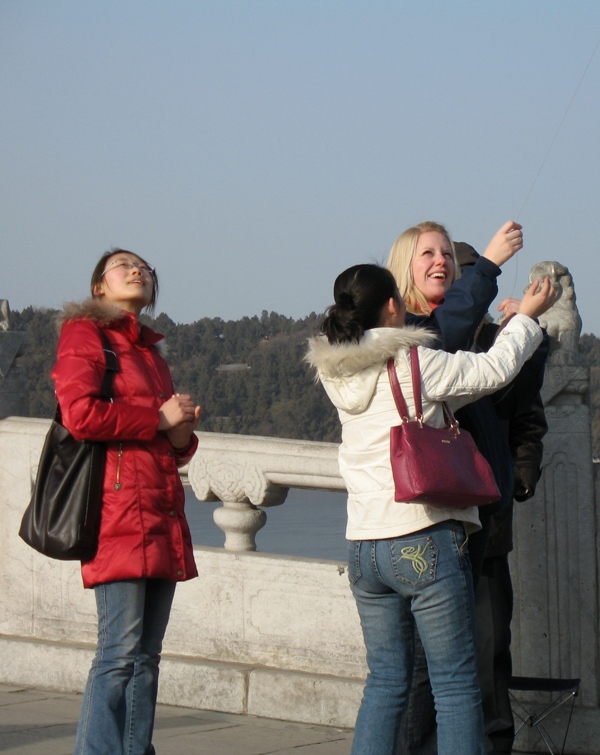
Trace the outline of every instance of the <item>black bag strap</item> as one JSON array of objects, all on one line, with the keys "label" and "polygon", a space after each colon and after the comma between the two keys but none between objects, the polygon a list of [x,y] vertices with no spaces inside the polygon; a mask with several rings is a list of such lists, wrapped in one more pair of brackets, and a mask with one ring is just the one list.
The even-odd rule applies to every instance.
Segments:
[{"label": "black bag strap", "polygon": [[[420,365],[418,355],[418,351],[416,346],[412,346],[410,350],[411,374],[416,416],[414,419],[422,425],[423,421]],[[400,416],[403,422],[409,421],[409,414],[407,405],[403,395],[397,375],[394,358],[390,357],[387,362],[387,369],[393,396]],[[445,402],[441,402],[443,408],[445,420],[448,426],[458,429],[458,423],[453,414]]]},{"label": "black bag strap", "polygon": [[[113,383],[115,373],[119,371],[118,359],[115,351],[114,351],[111,343],[103,329],[99,328],[99,334],[102,342],[105,361],[105,371],[102,382],[100,392],[101,397],[106,400],[112,402],[113,394]],[[57,402],[55,417],[55,421],[62,423],[62,417],[59,403]]]},{"label": "black bag strap", "polygon": [[103,398],[112,401],[112,388],[115,374],[119,369],[118,359],[116,353],[113,349],[112,345],[103,328],[99,328],[99,332],[102,342],[106,365],[105,373],[103,379],[100,394]]}]

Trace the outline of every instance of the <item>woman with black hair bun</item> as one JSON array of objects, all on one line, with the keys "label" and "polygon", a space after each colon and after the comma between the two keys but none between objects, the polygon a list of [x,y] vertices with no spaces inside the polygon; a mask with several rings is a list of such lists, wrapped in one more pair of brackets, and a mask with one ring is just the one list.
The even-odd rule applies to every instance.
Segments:
[{"label": "woman with black hair bun", "polygon": [[334,301],[322,325],[323,336],[310,340],[307,358],[336,408],[343,428],[338,464],[348,492],[349,577],[363,629],[369,671],[355,731],[352,755],[396,755],[400,724],[407,703],[412,673],[414,632],[417,628],[426,651],[437,711],[439,755],[485,755],[486,748],[476,665],[473,587],[466,547],[469,534],[480,528],[477,508],[438,508],[419,503],[397,503],[390,461],[390,428],[400,423],[385,364],[392,356],[411,417],[414,413],[409,348],[417,345],[421,370],[424,422],[436,427],[444,427],[443,400],[454,409],[507,384],[539,345],[543,334],[535,319],[552,305],[555,296],[547,279],[536,294],[537,282],[524,296],[518,313],[487,353],[447,352],[431,349],[436,337],[427,330],[405,325],[406,308],[392,274],[380,266],[364,264],[345,270],[334,282]]}]

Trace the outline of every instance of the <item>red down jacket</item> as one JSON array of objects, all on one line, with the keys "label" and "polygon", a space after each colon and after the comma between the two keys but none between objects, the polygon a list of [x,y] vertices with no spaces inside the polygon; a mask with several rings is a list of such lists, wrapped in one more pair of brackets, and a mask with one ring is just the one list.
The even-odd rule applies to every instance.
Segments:
[{"label": "red down jacket", "polygon": [[[91,299],[79,304],[69,304],[65,308],[56,362],[52,374],[64,424],[75,438],[108,442],[98,552],[92,560],[82,563],[83,584],[88,588],[107,582],[146,577],[183,581],[197,576],[190,533],[184,511],[184,493],[177,467],[186,463],[196,450],[197,437],[193,434],[189,447],[179,452],[175,451],[165,433],[157,431],[160,407],[173,393],[170,371],[155,345],[163,337],[144,325],[140,327],[135,316],[111,305]],[[119,367],[114,379],[112,403],[102,400],[99,396],[106,363],[98,327],[103,328],[117,355]]]}]

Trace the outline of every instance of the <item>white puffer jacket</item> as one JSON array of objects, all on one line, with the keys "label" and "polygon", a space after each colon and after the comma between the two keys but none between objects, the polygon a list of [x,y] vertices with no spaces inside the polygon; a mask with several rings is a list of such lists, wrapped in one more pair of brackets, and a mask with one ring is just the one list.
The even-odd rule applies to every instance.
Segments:
[{"label": "white puffer jacket", "polygon": [[428,331],[408,326],[401,328],[377,328],[366,332],[360,343],[329,344],[325,337],[311,338],[306,361],[314,367],[329,397],[337,409],[342,425],[342,442],[339,452],[340,472],[348,489],[348,522],[346,536],[348,540],[382,539],[409,534],[448,519],[464,521],[468,532],[480,528],[477,508],[443,509],[414,503],[408,504],[394,502],[394,486],[390,463],[389,429],[400,422],[389,383],[386,364],[389,357],[394,355],[399,380],[411,417],[415,415],[411,378],[409,348],[417,344],[422,380],[423,413],[426,424],[443,428],[444,422],[441,401],[446,400],[453,410],[495,391],[512,380],[543,339],[540,327],[529,317],[517,315],[510,321],[487,353],[458,352],[453,354],[429,348],[436,338]]}]

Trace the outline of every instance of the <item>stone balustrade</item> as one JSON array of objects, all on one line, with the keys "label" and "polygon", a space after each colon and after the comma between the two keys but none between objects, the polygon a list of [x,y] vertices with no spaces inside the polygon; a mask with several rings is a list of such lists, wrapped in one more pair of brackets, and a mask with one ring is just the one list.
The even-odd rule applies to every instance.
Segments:
[{"label": "stone balustrade", "polygon": [[[198,498],[224,501],[215,517],[225,532],[227,548],[195,547],[200,578],[179,585],[165,642],[160,691],[160,701],[202,708],[338,726],[353,726],[366,670],[360,626],[343,562],[253,553],[257,521],[264,525],[265,513],[259,506],[281,505],[290,486],[342,490],[333,444],[200,433],[200,449],[186,472]],[[551,372],[547,387],[549,432],[546,441],[544,471],[538,494],[516,510],[513,574],[516,590],[514,632],[515,672],[523,675],[581,677],[583,686],[569,737],[570,754],[593,755],[588,743],[600,740],[600,709],[598,705],[598,581],[597,518],[589,437],[589,410],[584,401],[588,371],[579,365],[564,383]],[[0,560],[2,579],[0,598],[0,682],[76,691],[83,688],[95,641],[96,621],[93,594],[82,589],[78,563],[50,561],[26,546],[17,535],[21,516],[29,499],[38,459],[49,421],[12,417],[0,421]]]}]

